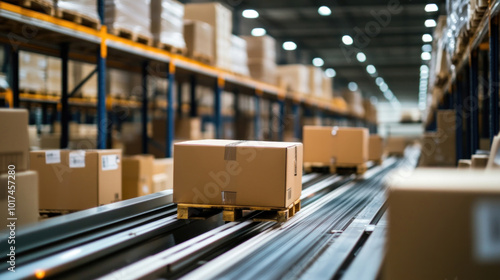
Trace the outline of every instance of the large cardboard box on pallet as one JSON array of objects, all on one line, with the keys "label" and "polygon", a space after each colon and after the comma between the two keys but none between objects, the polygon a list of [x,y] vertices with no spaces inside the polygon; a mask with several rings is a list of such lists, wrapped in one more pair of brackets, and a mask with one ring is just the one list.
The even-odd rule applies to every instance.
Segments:
[{"label": "large cardboard box on pallet", "polygon": [[255,79],[269,84],[276,85],[277,83],[277,66],[275,62],[268,59],[258,58],[248,58],[248,67],[250,72],[250,76]]},{"label": "large cardboard box on pallet", "polygon": [[122,174],[121,150],[90,150],[86,151],[80,150],[43,150],[30,152],[30,169],[38,172],[39,176],[39,205],[40,209],[49,210],[81,210],[106,204],[121,200],[122,195],[122,191],[121,187],[122,183],[121,172]]},{"label": "large cardboard box on pallet", "polygon": [[394,136],[390,136],[387,138],[387,142],[385,146],[386,151],[388,155],[390,155],[403,156],[407,145],[407,139],[404,137]]},{"label": "large cardboard box on pallet", "polygon": [[117,31],[123,31],[133,36],[131,37],[140,36],[150,41],[152,38],[151,29],[151,25],[150,0],[105,0],[105,23],[110,33],[120,34]]},{"label": "large cardboard box on pallet", "polygon": [[28,125],[28,111],[23,109],[0,109],[0,130],[2,134],[0,138],[0,173],[7,173],[9,165],[14,165],[17,171],[23,171],[28,169],[29,146]]},{"label": "large cardboard box on pallet", "polygon": [[210,64],[214,62],[214,41],[213,27],[209,24],[205,22],[196,20],[184,20],[184,37],[187,49],[188,55],[190,58],[200,59],[205,62]]},{"label": "large cardboard box on pallet", "polygon": [[172,0],[151,0],[150,4],[151,24],[151,32],[155,41],[179,49],[184,49],[186,46],[183,35],[183,31],[184,5],[178,1]]},{"label": "large cardboard box on pallet", "polygon": [[244,206],[256,206],[280,208],[286,208],[300,198],[302,186],[302,158],[303,152],[301,143],[252,141],[216,140],[198,140],[178,143],[174,145],[174,202],[188,204],[205,204],[217,206],[231,205]]},{"label": "large cardboard box on pallet", "polygon": [[[0,216],[3,221],[8,221],[7,218],[17,218],[16,225],[23,225],[37,222],[39,217],[38,198],[39,191],[38,190],[38,174],[34,171],[20,171],[16,169],[15,175],[15,179],[9,178],[9,174],[4,174],[0,175],[0,183],[2,187],[2,191],[0,193],[0,206],[2,210]],[[8,196],[14,196],[15,200],[9,199],[15,203],[14,211],[15,215],[13,216],[8,215],[9,201]],[[16,191],[11,195],[7,190],[8,186],[16,186],[10,190]],[[14,182],[16,184],[8,184],[8,181]]]},{"label": "large cardboard box on pallet", "polygon": [[242,38],[246,40],[247,44],[247,50],[249,58],[260,58],[275,62],[276,60],[276,40],[272,37],[268,35],[262,36],[242,36]]},{"label": "large cardboard box on pallet", "polygon": [[389,280],[398,279],[500,279],[500,241],[498,228],[500,224],[500,191],[498,183],[500,179],[499,173],[470,170],[466,172],[458,169],[419,169],[411,175],[395,179],[390,184],[388,200],[388,229],[387,252],[383,277]]},{"label": "large cardboard box on pallet", "polygon": [[283,86],[287,90],[300,93],[301,94],[309,94],[310,90],[310,85],[309,80],[310,76],[308,67],[304,65],[300,64],[293,64],[291,65],[281,65],[277,67],[278,78],[280,79]]},{"label": "large cardboard box on pallet", "polygon": [[154,167],[154,157],[151,155],[137,155],[133,156],[125,157],[122,160],[122,199],[128,199],[149,194],[153,192],[153,183],[152,183]]},{"label": "large cardboard box on pallet", "polygon": [[214,65],[226,70],[231,70],[232,65],[230,51],[231,46],[232,24],[232,12],[220,3],[216,2],[210,3],[190,3],[185,5],[185,11],[184,18],[190,20],[198,20],[210,24],[214,29],[213,51]]},{"label": "large cardboard box on pallet", "polygon": [[368,129],[364,128],[340,127],[306,126],[304,126],[303,134],[304,150],[304,162],[313,163],[318,163],[326,165],[334,164],[335,165],[342,165],[346,164],[351,165],[364,164],[368,159],[368,148],[369,134]]},{"label": "large cardboard box on pallet", "polygon": [[381,136],[377,135],[370,135],[369,138],[369,145],[368,160],[379,162],[382,160],[383,152],[383,139]]}]

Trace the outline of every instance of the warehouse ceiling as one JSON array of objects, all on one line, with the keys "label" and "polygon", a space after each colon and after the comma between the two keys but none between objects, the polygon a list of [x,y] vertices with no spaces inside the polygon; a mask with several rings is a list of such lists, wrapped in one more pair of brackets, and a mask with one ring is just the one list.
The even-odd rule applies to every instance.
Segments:
[{"label": "warehouse ceiling", "polygon": [[[345,88],[349,82],[356,82],[364,96],[375,96],[380,100],[384,99],[382,92],[376,84],[375,77],[382,77],[389,88],[401,102],[413,102],[418,104],[419,70],[423,62],[421,58],[423,42],[422,34],[432,34],[434,28],[424,26],[425,19],[438,19],[439,14],[445,14],[445,1],[411,0],[332,0],[328,1],[318,0],[219,0],[234,10],[234,33],[241,35],[249,35],[252,29],[258,27],[264,28],[268,34],[277,39],[279,63],[302,63],[311,64],[313,58],[319,57],[324,60],[323,69],[332,68],[336,71],[335,89]],[[241,14],[244,9],[255,9],[259,14],[258,18],[252,19],[244,18]],[[285,51],[280,47],[284,41],[294,41],[298,48],[293,51]],[[430,3],[436,3],[440,9],[436,12],[425,12],[424,7]],[[320,6],[326,6],[331,9],[331,14],[323,17],[317,12]],[[376,68],[376,76],[370,76],[365,68],[371,63]],[[354,41],[352,45],[345,45],[342,41],[343,35],[350,35]],[[366,56],[366,62],[359,62],[356,58],[357,52],[363,52]],[[202,0],[182,1],[185,2],[210,2]]]}]

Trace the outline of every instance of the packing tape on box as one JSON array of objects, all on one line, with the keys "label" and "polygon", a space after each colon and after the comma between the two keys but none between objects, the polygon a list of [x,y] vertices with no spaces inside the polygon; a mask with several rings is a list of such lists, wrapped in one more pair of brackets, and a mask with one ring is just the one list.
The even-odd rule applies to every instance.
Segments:
[{"label": "packing tape on box", "polygon": [[235,161],[236,159],[236,146],[247,141],[237,141],[226,145],[225,148],[224,156],[224,160],[229,161]]}]

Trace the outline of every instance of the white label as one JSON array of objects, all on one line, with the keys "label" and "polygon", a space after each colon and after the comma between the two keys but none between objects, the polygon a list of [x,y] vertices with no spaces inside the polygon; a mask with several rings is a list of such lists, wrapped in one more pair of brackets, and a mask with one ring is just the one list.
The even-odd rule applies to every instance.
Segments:
[{"label": "white label", "polygon": [[84,168],[85,166],[85,151],[73,151],[75,152],[70,152],[69,157],[69,167],[72,168]]},{"label": "white label", "polygon": [[119,165],[118,166],[119,160],[119,159],[118,155],[103,155],[102,158],[102,169],[103,171],[110,170],[114,170],[118,169]]},{"label": "white label", "polygon": [[500,199],[481,199],[474,204],[473,212],[474,254],[477,261],[483,263],[500,262]]},{"label": "white label", "polygon": [[58,150],[49,150],[51,151],[46,151],[45,154],[46,164],[53,164],[60,163],[61,161],[60,151]]}]

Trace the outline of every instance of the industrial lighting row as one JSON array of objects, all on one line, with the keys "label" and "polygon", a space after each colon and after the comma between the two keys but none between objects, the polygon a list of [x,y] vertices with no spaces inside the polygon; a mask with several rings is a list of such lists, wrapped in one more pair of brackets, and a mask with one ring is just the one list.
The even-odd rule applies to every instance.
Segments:
[{"label": "industrial lighting row", "polygon": [[[429,67],[424,63],[420,68],[419,98],[418,99],[418,108],[422,111],[426,109],[427,99],[427,95],[429,75]],[[432,49],[432,45],[429,43],[433,41],[433,38],[431,34],[424,34],[422,37],[422,41],[425,43],[422,47],[421,59],[424,61],[428,61],[432,59],[431,53]],[[438,7],[435,3],[430,3],[425,6],[424,10],[429,13],[438,12]],[[437,26],[436,21],[433,19],[427,19],[424,23],[425,27],[432,28]]]},{"label": "industrial lighting row", "polygon": [[429,68],[427,65],[423,64],[420,68],[420,80],[419,89],[418,108],[422,111],[426,109],[427,97],[428,80],[429,76]]}]

